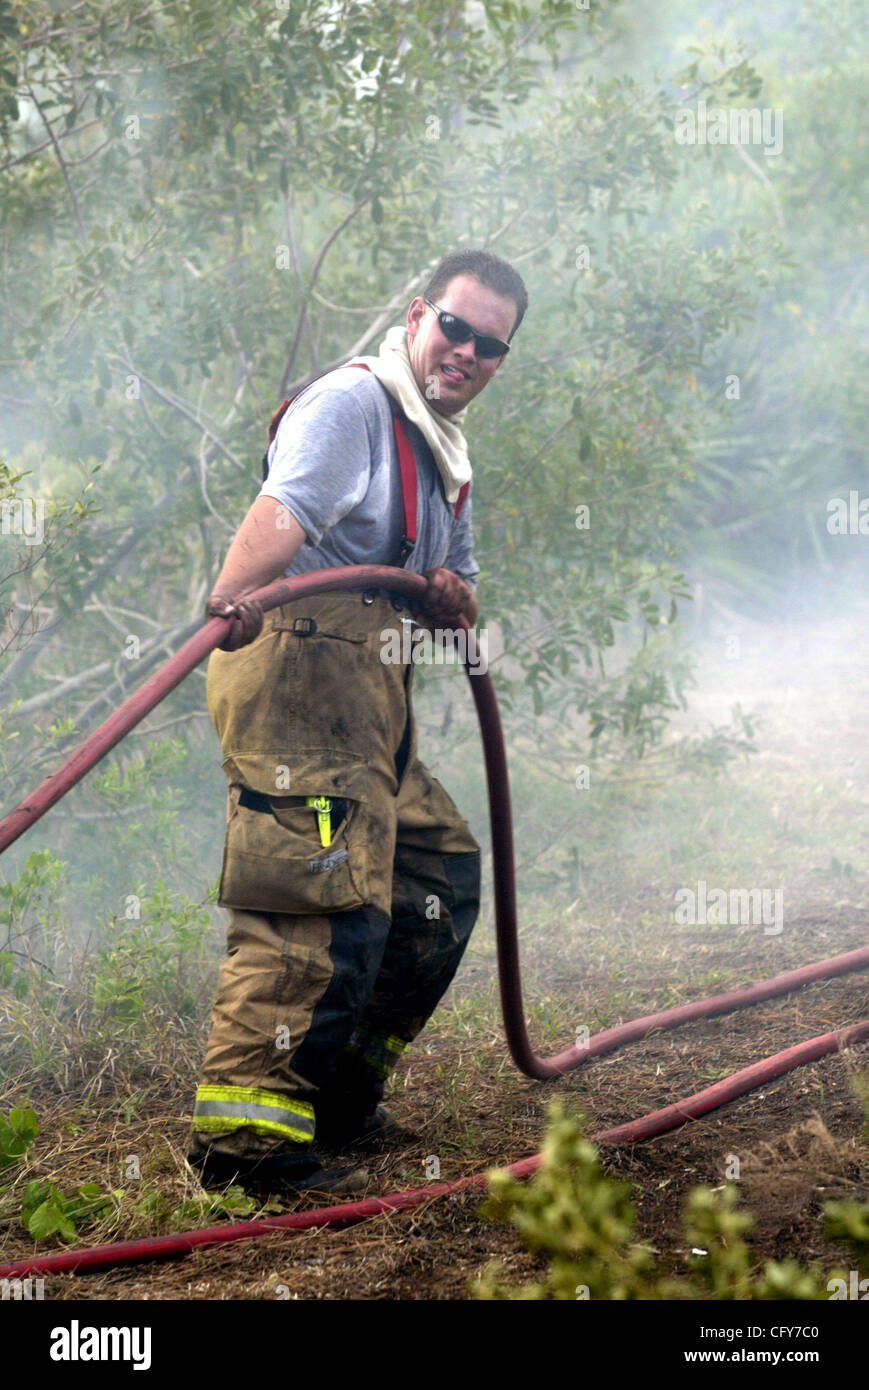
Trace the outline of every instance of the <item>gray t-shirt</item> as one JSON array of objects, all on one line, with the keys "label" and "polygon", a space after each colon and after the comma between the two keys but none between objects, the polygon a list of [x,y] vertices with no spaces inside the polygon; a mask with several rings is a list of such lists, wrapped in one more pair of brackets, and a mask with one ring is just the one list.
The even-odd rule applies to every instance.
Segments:
[{"label": "gray t-shirt", "polygon": [[[398,565],[402,532],[402,497],[400,471],[388,392],[375,375],[355,366],[335,369],[306,388],[285,411],[268,454],[269,474],[258,495],[272,497],[285,505],[305,530],[307,538],[284,573],[294,575],[318,568],[360,564]],[[473,555],[470,493],[466,498],[457,521],[454,517],[454,504],[447,504],[439,469],[421,431],[411,421],[405,421],[417,464],[417,540],[403,568],[419,573],[436,566],[450,569],[473,587],[479,570]]]}]

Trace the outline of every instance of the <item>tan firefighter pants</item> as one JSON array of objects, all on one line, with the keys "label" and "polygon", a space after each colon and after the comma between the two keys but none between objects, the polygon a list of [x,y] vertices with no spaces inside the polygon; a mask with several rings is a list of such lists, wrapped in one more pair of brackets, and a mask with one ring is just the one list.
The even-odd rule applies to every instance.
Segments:
[{"label": "tan firefighter pants", "polygon": [[[344,592],[295,601],[267,614],[260,637],[235,653],[214,651],[208,666],[206,699],[220,740],[228,783],[228,819],[219,901],[231,915],[193,1121],[196,1142],[244,1151],[313,1140],[317,1118],[362,1116],[373,1110],[399,1054],[423,1027],[454,976],[476,918],[479,902],[480,848],[446,791],[417,758],[411,695],[413,664],[382,661],[388,632],[399,632],[410,615],[402,599]],[[315,795],[331,800],[328,828],[307,801]]]}]

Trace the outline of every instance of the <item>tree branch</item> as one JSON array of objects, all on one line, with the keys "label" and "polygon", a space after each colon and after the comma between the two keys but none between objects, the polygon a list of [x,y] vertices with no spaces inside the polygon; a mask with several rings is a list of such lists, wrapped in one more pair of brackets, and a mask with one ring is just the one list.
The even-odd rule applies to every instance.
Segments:
[{"label": "tree branch", "polygon": [[44,125],[55,153],[72,205],[83,250],[87,249],[87,234],[81,216],[76,196],[71,183],[66,165],[53,130],[31,85],[29,83],[27,89],[35,107]]},{"label": "tree branch", "polygon": [[297,352],[303,328],[307,320],[308,307],[307,309],[308,295],[315,284],[329,250],[339,235],[370,200],[364,199],[353,207],[327,237],[316,257],[310,276],[291,345],[289,355],[279,385],[278,396],[282,397],[286,394],[287,386]]}]

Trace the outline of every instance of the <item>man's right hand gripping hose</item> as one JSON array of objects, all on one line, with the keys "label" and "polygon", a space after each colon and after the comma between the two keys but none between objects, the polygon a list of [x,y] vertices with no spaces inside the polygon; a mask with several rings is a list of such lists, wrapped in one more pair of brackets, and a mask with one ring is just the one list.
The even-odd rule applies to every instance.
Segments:
[{"label": "man's right hand gripping hose", "polygon": [[225,638],[219,645],[220,650],[234,651],[254,641],[262,630],[264,615],[260,602],[255,599],[242,598],[234,600],[225,595],[214,593],[207,600],[205,606],[206,619],[213,617],[233,617],[234,621]]},{"label": "man's right hand gripping hose", "polygon": [[428,587],[422,599],[408,601],[408,607],[415,617],[437,624],[456,625],[462,616],[468,616],[467,610],[474,600],[473,590],[457,575],[441,566],[424,570],[423,577],[428,581]]}]

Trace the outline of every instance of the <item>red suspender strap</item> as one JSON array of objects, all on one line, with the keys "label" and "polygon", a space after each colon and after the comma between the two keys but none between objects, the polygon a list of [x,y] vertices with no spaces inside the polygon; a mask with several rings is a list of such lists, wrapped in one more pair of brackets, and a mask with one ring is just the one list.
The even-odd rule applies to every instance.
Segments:
[{"label": "red suspender strap", "polygon": [[262,459],[262,475],[263,481],[267,481],[269,469],[268,453],[276,435],[278,427],[283,416],[290,403],[292,398],[284,400],[278,410],[274,415],[270,423],[268,435],[268,445]]},{"label": "red suspender strap", "polygon": [[[416,463],[404,416],[390,394],[389,398],[392,409],[394,433],[399,461],[403,501],[404,531],[402,542],[403,559],[415,543],[417,535],[416,519],[417,515],[417,480]],[[298,392],[292,397],[284,400],[270,422],[267,449],[263,459],[263,479],[268,475],[268,451],[275,438],[280,422],[289,405],[302,392]],[[458,518],[468,493],[470,484],[466,482],[460,490],[453,515]],[[363,369],[370,370],[366,363],[355,363]]]},{"label": "red suspender strap", "polygon": [[287,398],[282,403],[278,410],[273,416],[270,423],[268,434],[268,444],[271,445],[274,440],[281,419],[290,403],[291,398]]},{"label": "red suspender strap", "polygon": [[[399,462],[402,489],[404,521],[402,543],[402,558],[406,558],[417,537],[416,519],[417,515],[417,482],[416,463],[411,443],[402,414],[390,394],[389,398],[392,411],[394,432]],[[365,370],[371,370],[366,364],[358,363]]]},{"label": "red suspender strap", "polygon": [[415,458],[403,416],[393,409],[393,425],[399,460],[402,488],[404,523],[403,550],[406,542],[410,548],[416,543],[417,531],[417,478]]}]

